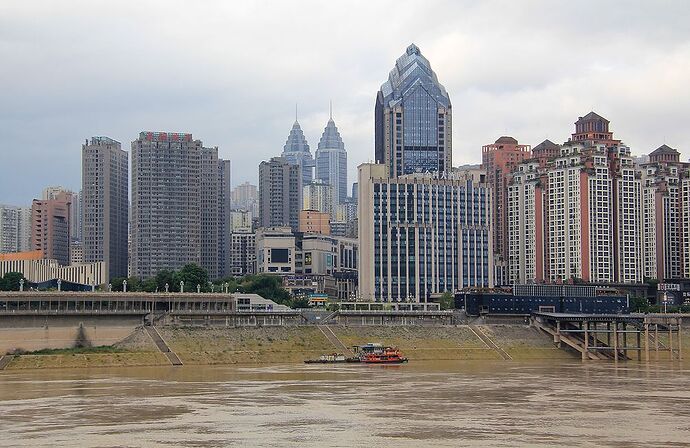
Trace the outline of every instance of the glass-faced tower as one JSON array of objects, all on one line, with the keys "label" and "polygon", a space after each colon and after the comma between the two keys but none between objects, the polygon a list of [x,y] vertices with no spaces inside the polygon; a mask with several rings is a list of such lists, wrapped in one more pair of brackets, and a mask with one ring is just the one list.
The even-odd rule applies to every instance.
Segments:
[{"label": "glass-faced tower", "polygon": [[316,165],[316,178],[327,184],[331,185],[333,189],[333,210],[337,210],[337,204],[344,203],[347,197],[347,155],[343,141],[331,115],[319,142],[315,157]]},{"label": "glass-faced tower", "polygon": [[281,155],[291,164],[300,166],[301,169],[303,185],[309,184],[313,179],[313,174],[315,163],[306,139],[298,121],[296,120],[291,130]]},{"label": "glass-faced tower", "polygon": [[418,172],[443,172],[450,170],[452,162],[451,119],[451,103],[447,92],[439,82],[428,61],[421,53],[418,47],[412,43],[397,61],[387,80],[381,87],[377,95],[375,109],[375,152],[376,162],[387,165],[391,177]]}]

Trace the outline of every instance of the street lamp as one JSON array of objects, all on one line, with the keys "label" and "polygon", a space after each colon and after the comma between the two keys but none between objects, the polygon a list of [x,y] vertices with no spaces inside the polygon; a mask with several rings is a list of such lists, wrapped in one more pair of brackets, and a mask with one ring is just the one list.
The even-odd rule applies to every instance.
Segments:
[{"label": "street lamp", "polygon": [[57,281],[57,288],[58,292],[61,291],[61,285],[62,281],[63,280],[59,279]]},{"label": "street lamp", "polygon": [[197,293],[200,293],[200,288],[201,288],[199,283],[198,285],[197,283]]},{"label": "street lamp", "polygon": [[169,291],[169,284],[167,283],[165,283],[165,292],[168,293]]},{"label": "street lamp", "polygon": [[180,292],[183,293],[184,291],[184,281],[180,281]]},{"label": "street lamp", "polygon": [[22,277],[19,282],[20,289],[19,289],[21,293],[24,289],[24,280]]},{"label": "street lamp", "polygon": [[126,293],[127,291],[127,280],[123,280],[123,292]]}]

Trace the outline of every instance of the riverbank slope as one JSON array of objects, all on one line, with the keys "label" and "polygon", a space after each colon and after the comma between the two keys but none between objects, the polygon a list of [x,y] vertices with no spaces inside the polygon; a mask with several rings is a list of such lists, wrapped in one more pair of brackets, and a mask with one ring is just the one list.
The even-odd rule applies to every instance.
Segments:
[{"label": "riverbank slope", "polygon": [[[160,335],[186,365],[260,364],[299,363],[326,353],[343,352],[345,347],[375,342],[399,347],[411,361],[438,360],[568,360],[579,359],[579,354],[556,348],[550,337],[533,328],[522,325],[440,326],[436,327],[422,326],[351,327],[332,325],[327,328],[315,326],[216,328],[188,327],[157,327]],[[143,328],[137,328],[130,336],[111,346],[114,351],[94,350],[92,354],[88,350],[49,352],[42,354],[22,354],[11,361],[7,369],[57,368],[64,367],[165,366],[171,365],[165,355],[161,353]],[[329,328],[342,344],[333,344],[325,335]],[[690,347],[690,334],[685,334],[683,342],[684,347]]]}]

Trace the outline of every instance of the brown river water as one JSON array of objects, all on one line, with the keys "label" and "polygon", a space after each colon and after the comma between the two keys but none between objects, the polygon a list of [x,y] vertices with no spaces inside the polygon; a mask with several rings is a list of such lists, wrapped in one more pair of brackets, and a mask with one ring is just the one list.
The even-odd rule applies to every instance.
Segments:
[{"label": "brown river water", "polygon": [[224,447],[228,446],[373,447],[479,446],[496,447],[531,446],[607,446],[611,447],[690,446],[690,364],[629,364],[562,362],[552,363],[482,362],[417,362],[402,366],[320,365],[297,365],[155,368],[11,371],[0,372],[0,447],[63,447],[86,446],[111,447]]}]

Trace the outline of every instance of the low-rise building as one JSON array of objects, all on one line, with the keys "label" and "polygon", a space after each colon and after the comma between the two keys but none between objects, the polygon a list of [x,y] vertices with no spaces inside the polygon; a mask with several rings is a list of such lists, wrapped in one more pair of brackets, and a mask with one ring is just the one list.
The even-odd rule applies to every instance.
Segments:
[{"label": "low-rise building", "polygon": [[295,274],[296,258],[295,237],[289,227],[268,227],[266,228],[260,228],[256,233],[256,273]]}]

